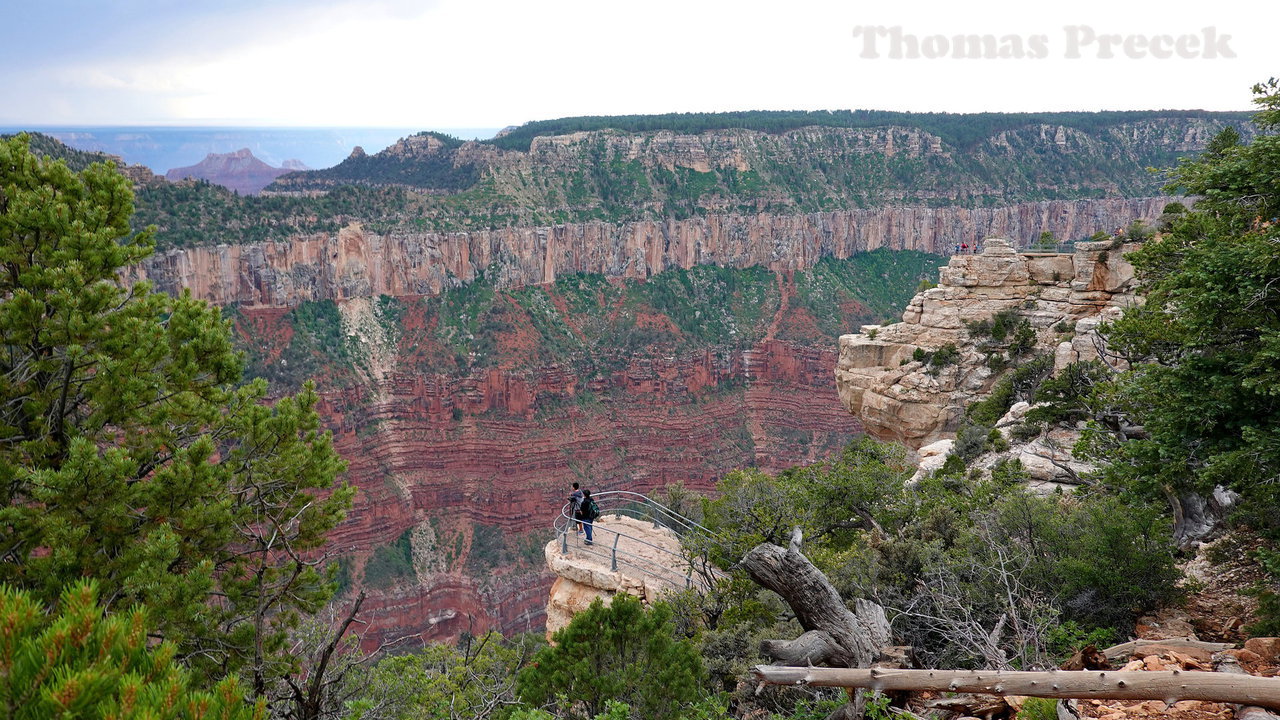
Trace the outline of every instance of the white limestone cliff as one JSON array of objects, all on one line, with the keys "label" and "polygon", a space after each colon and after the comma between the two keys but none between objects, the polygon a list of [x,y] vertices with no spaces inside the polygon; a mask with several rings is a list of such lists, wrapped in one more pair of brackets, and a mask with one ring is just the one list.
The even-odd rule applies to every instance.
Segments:
[{"label": "white limestone cliff", "polygon": [[[884,326],[864,326],[861,333],[841,336],[835,377],[841,401],[848,410],[859,417],[868,433],[879,439],[900,442],[919,452],[923,470],[936,470],[948,454],[967,405],[988,395],[1000,376],[988,364],[988,352],[965,326],[1013,309],[1035,330],[1035,351],[1053,354],[1055,374],[1070,363],[1096,359],[1104,346],[1096,328],[1140,300],[1134,293],[1134,271],[1123,255],[1138,246],[1109,241],[1076,244],[1074,253],[1018,253],[1006,240],[990,239],[977,255],[956,255],[940,271],[938,286],[916,295],[902,316],[902,322]],[[1075,433],[1053,429],[1043,436],[1003,454],[1021,459],[1038,483],[1047,488],[1088,468],[1068,457]],[[939,367],[920,362],[918,350],[928,353],[953,344],[958,352],[958,361]],[[1015,406],[997,425],[1008,440],[1008,427],[1019,421],[1028,408]]]}]

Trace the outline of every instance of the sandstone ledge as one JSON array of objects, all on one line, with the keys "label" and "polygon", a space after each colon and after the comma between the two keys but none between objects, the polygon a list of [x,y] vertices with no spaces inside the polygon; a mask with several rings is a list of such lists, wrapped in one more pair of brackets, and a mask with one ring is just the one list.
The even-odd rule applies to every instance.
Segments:
[{"label": "sandstone ledge", "polygon": [[[620,515],[604,515],[594,526],[595,545],[586,546],[581,535],[569,537],[567,554],[563,554],[560,538],[553,539],[544,548],[547,566],[557,577],[552,586],[547,607],[547,638],[568,624],[574,615],[586,609],[598,597],[607,605],[617,593],[626,593],[640,598],[647,603],[655,602],[663,593],[686,588],[683,580],[689,568],[680,556],[681,544],[677,535],[667,528],[655,527],[651,523]],[[618,570],[612,570],[610,555],[616,538],[619,559]]]},{"label": "sandstone ledge", "polygon": [[[997,379],[964,324],[988,319],[1001,311],[1016,309],[1035,329],[1037,346],[1054,354],[1056,371],[1072,362],[1096,359],[1101,345],[1096,328],[1136,302],[1133,268],[1123,257],[1138,246],[1102,242],[1078,243],[1074,254],[1023,255],[1016,252],[1007,240],[989,239],[980,255],[955,255],[941,271],[939,285],[914,297],[898,324],[864,327],[861,333],[841,336],[835,378],[841,401],[849,411],[860,418],[867,432],[880,439],[901,442],[914,450],[953,436],[968,404],[988,394]],[[961,352],[958,363],[931,370],[911,357],[918,348],[929,353],[951,343]]]}]

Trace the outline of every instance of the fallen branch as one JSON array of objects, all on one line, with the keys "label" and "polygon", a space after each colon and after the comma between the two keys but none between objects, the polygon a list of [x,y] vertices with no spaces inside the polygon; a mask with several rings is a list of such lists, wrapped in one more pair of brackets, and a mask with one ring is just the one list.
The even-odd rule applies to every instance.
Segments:
[{"label": "fallen branch", "polygon": [[1187,638],[1174,638],[1172,639],[1141,639],[1128,642],[1109,647],[1102,651],[1108,661],[1115,662],[1126,660],[1135,655],[1140,656],[1145,648],[1162,649],[1168,649],[1176,651],[1203,651],[1211,654],[1236,647],[1229,643],[1217,643],[1194,640]]},{"label": "fallen branch", "polygon": [[1086,698],[1132,700],[1162,700],[1168,703],[1187,700],[1234,703],[1280,710],[1280,679],[1206,672],[1161,671],[1153,672],[1068,671],[1024,672],[942,670],[854,669],[767,666],[761,665],[753,668],[753,675],[766,684],[869,688],[880,691],[901,690],[974,693],[1055,698]]}]

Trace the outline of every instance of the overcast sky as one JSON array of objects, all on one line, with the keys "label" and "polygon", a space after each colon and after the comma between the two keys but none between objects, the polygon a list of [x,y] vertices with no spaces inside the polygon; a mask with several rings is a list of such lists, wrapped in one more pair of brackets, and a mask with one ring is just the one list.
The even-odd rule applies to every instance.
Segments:
[{"label": "overcast sky", "polygon": [[[851,1],[547,0],[0,0],[0,125],[230,125],[452,127],[496,127],[571,115],[762,109],[877,109],[954,112],[1185,108],[1250,109],[1249,86],[1280,72],[1280,54],[1274,37],[1280,13],[1275,2],[1216,1],[1138,3],[1121,0],[1059,2]],[[965,43],[956,57],[955,35],[979,35],[972,48]]]}]

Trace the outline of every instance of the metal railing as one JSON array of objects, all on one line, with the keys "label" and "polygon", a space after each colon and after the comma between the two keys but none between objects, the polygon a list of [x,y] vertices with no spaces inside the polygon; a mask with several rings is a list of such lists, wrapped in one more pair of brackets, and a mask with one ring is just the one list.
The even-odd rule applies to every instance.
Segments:
[{"label": "metal railing", "polygon": [[[575,552],[609,561],[610,570],[616,572],[623,568],[679,586],[708,590],[709,576],[716,573],[705,556],[698,556],[694,553],[677,553],[636,536],[601,523],[598,518],[591,526],[596,540],[591,544],[574,545]],[[629,517],[651,523],[655,529],[666,528],[682,538],[693,536],[709,539],[711,532],[702,525],[639,493],[627,491],[603,491],[592,495],[602,515],[615,515]],[[566,502],[554,524],[560,544],[561,554],[568,555],[571,535],[575,538],[578,520],[572,516],[572,504]],[[620,549],[619,541],[624,538],[628,541],[648,548],[666,563],[628,551],[625,546]],[[675,568],[685,567],[683,575]]]},{"label": "metal railing", "polygon": [[1062,243],[1045,244],[1033,243],[1025,247],[1019,247],[1016,251],[1020,254],[1042,254],[1046,255],[1063,254],[1074,254],[1075,250],[1075,242],[1060,242]]}]

